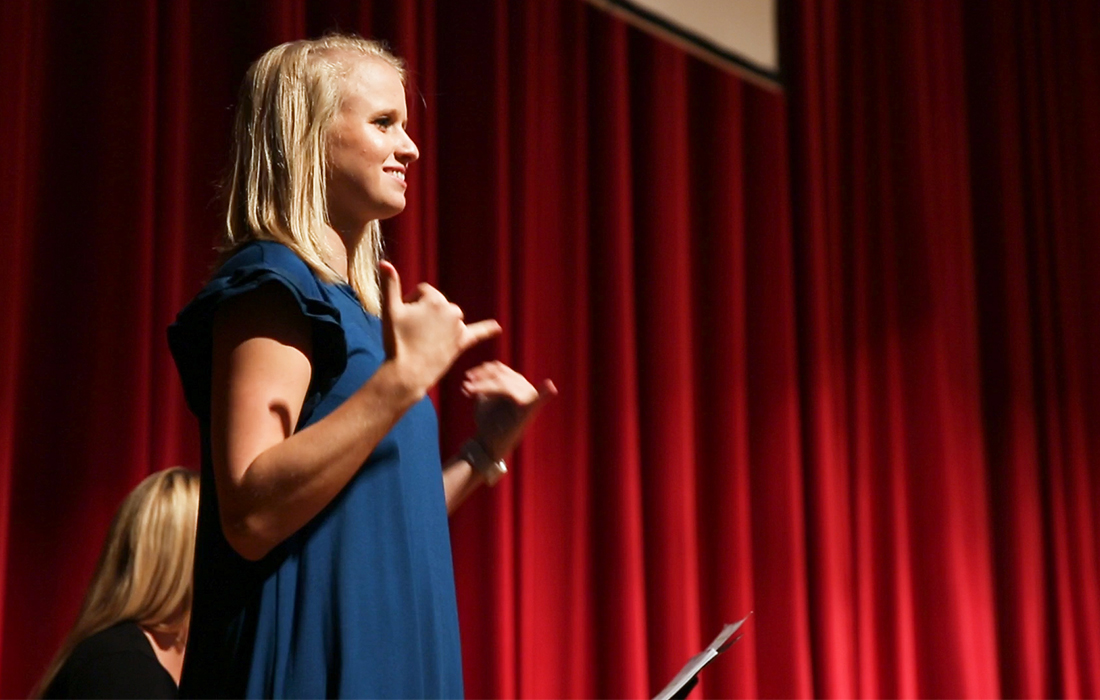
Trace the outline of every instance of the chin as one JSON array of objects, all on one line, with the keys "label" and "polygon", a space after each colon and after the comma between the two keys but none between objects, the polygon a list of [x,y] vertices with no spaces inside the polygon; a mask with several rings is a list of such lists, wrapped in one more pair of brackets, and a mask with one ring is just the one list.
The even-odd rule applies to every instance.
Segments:
[{"label": "chin", "polygon": [[406,204],[403,200],[399,203],[388,203],[385,205],[379,207],[379,214],[377,217],[378,220],[383,220],[391,218],[399,214],[404,211]]}]

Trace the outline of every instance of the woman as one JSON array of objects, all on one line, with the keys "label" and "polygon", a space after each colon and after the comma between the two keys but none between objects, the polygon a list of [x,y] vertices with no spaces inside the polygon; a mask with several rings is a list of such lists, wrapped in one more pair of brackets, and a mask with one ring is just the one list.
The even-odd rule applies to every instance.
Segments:
[{"label": "woman", "polygon": [[501,363],[487,363],[467,372],[462,390],[477,401],[478,434],[441,468],[436,417],[427,393],[463,351],[501,331],[495,321],[465,324],[461,310],[425,283],[404,301],[397,272],[380,258],[379,222],[405,208],[406,172],[419,154],[408,134],[403,64],[378,43],[354,37],[332,36],[288,43],[268,51],[247,71],[235,124],[236,151],[229,190],[225,252],[219,270],[168,331],[189,406],[199,419],[204,453],[191,639],[181,687],[184,696],[453,697],[462,695],[461,663],[447,514],[482,483],[500,478],[503,461],[538,408],[556,391],[548,381],[539,390]]},{"label": "woman", "polygon": [[33,692],[32,697],[59,698],[175,698],[185,650],[192,595],[192,569],[199,490],[199,475],[182,468],[172,468],[148,476],[127,496],[113,520],[76,623]]}]

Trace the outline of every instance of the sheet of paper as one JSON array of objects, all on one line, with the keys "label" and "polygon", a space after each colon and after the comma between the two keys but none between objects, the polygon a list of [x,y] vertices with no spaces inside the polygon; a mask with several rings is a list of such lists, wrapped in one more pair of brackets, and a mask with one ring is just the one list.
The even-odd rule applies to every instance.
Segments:
[{"label": "sheet of paper", "polygon": [[718,635],[703,651],[691,658],[662,691],[655,696],[653,700],[669,700],[675,696],[676,692],[692,679],[702,669],[716,657],[741,637],[733,637],[752,614],[751,610],[746,617],[736,623],[726,624]]}]

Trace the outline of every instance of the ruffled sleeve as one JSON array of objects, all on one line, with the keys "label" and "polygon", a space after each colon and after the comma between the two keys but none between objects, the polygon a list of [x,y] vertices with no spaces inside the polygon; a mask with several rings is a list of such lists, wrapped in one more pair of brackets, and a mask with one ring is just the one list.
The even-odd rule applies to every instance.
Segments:
[{"label": "ruffled sleeve", "polygon": [[212,327],[217,308],[226,301],[267,284],[279,284],[290,292],[303,316],[310,321],[312,328],[312,364],[311,395],[327,391],[344,370],[347,363],[347,345],[338,310],[331,300],[326,287],[294,252],[279,243],[263,241],[246,244],[230,258],[192,301],[179,313],[175,322],[168,329],[168,343],[182,381],[186,401],[191,411],[202,421],[209,420],[212,368]]}]

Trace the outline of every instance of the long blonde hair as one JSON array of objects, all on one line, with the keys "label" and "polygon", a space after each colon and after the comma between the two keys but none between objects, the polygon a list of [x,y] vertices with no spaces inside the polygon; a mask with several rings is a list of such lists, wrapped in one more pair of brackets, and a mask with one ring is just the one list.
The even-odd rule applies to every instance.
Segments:
[{"label": "long blonde hair", "polygon": [[[383,43],[354,36],[333,34],[318,39],[288,42],[268,50],[249,68],[241,88],[234,129],[235,153],[227,187],[226,240],[223,255],[250,240],[273,240],[290,247],[326,282],[338,281],[340,276],[324,262],[329,249],[322,230],[327,222],[325,138],[328,127],[339,110],[343,79],[358,57],[381,59],[396,69],[405,82],[404,63],[386,49]],[[382,237],[377,220],[371,222],[355,249],[348,251],[348,279],[366,310],[379,315],[381,300],[376,268],[381,255]]]},{"label": "long blonde hair", "polygon": [[89,637],[120,622],[133,621],[153,631],[181,634],[185,642],[192,601],[192,574],[199,493],[199,475],[178,466],[149,475],[125,498],[113,520],[75,624],[30,697],[41,697],[76,646]]}]

